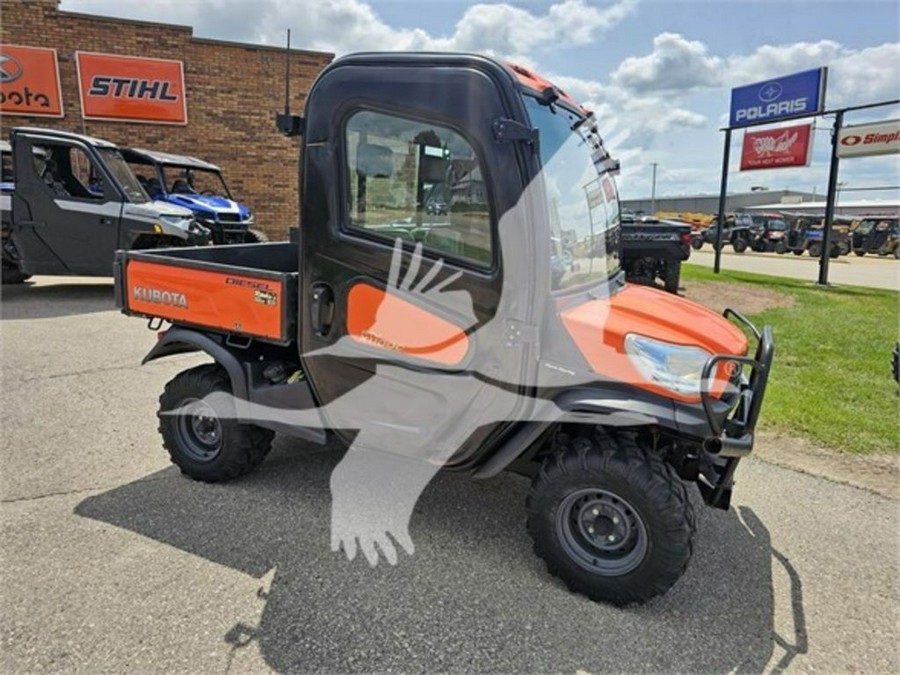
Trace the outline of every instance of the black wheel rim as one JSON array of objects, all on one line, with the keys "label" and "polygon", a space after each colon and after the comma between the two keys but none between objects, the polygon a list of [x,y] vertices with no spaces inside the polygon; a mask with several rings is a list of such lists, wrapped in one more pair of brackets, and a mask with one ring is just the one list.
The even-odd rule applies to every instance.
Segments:
[{"label": "black wheel rim", "polygon": [[612,492],[594,488],[580,489],[565,498],[557,512],[556,527],[559,538],[568,555],[583,569],[605,576],[620,576],[632,571],[643,561],[648,551],[649,543],[646,526],[640,516],[631,504]]},{"label": "black wheel rim", "polygon": [[223,430],[221,422],[212,407],[207,403],[199,399],[191,398],[183,401],[181,407],[188,412],[177,416],[177,427],[182,449],[193,460],[200,462],[209,462],[216,458],[221,451],[223,443]]}]

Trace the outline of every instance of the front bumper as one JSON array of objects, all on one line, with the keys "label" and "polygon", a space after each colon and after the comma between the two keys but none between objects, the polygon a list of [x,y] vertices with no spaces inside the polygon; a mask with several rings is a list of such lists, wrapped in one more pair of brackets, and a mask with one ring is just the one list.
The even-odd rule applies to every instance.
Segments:
[{"label": "front bumper", "polygon": [[774,355],[774,344],[771,326],[765,326],[761,332],[744,316],[729,308],[724,311],[725,318],[732,318],[752,332],[757,342],[754,356],[713,355],[705,364],[702,374],[702,383],[710,382],[717,365],[722,362],[738,363],[750,368],[749,377],[744,376],[736,384],[738,401],[731,415],[724,419],[714,410],[715,401],[706,387],[701,393],[701,402],[713,435],[705,440],[704,447],[710,453],[725,457],[743,457],[752,451],[755,430],[766,389]]},{"label": "front bumper", "polygon": [[700,464],[700,478],[697,483],[705,501],[712,506],[725,509],[729,508],[734,473],[740,460],[752,451],[755,439],[755,430],[768,382],[774,355],[774,343],[771,326],[765,326],[761,332],[746,318],[734,310],[726,309],[724,315],[747,328],[756,338],[756,348],[753,356],[714,355],[705,364],[702,374],[702,382],[709,382],[718,364],[722,362],[733,362],[743,365],[742,371],[749,368],[749,377],[744,371],[733,385],[737,387],[737,403],[728,407],[729,413],[722,414],[722,402],[712,397],[707,388],[701,393],[701,401],[710,433],[703,441],[704,457]]}]

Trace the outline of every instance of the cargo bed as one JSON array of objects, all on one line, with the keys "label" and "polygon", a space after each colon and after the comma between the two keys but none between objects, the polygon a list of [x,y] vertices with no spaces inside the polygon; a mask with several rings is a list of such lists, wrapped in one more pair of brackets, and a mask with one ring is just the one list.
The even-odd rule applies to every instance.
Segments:
[{"label": "cargo bed", "polygon": [[116,304],[124,313],[234,335],[256,338],[283,345],[295,340],[299,255],[297,243],[282,242],[209,247],[189,247],[117,252],[114,267]]}]

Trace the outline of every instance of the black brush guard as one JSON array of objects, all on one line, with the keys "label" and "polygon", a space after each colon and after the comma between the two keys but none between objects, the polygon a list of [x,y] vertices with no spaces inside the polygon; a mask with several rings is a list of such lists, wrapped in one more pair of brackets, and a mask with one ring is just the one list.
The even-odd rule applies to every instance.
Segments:
[{"label": "black brush guard", "polygon": [[[725,310],[724,316],[747,328],[757,340],[754,356],[713,355],[706,363],[702,372],[701,402],[713,435],[705,440],[703,446],[707,456],[699,487],[706,502],[713,506],[726,509],[729,505],[734,472],[740,459],[751,452],[754,444],[754,433],[762,405],[774,355],[774,343],[771,326],[765,326],[761,333],[748,319],[738,312],[729,308]],[[731,415],[723,419],[713,412],[713,398],[706,383],[710,382],[716,367],[722,362],[732,362],[750,368],[749,378],[742,377],[739,383],[738,402]]]}]

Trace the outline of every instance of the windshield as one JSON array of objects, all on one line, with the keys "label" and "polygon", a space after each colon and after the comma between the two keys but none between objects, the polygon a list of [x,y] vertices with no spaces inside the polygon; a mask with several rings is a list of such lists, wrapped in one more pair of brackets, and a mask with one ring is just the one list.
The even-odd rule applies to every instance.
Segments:
[{"label": "windshield", "polygon": [[596,130],[593,118],[574,113],[559,105],[548,105],[530,96],[524,96],[525,102],[532,125],[539,130],[542,174],[549,214],[551,246],[551,290],[558,290],[586,284],[605,281],[619,270],[618,247],[620,213],[616,186],[608,168],[611,161]]},{"label": "windshield", "polygon": [[198,194],[231,198],[230,194],[222,176],[218,171],[194,168],[165,166],[163,172],[167,192],[171,194]]},{"label": "windshield", "polygon": [[136,203],[143,203],[151,200],[136,178],[118,150],[113,148],[97,148],[97,152],[101,155],[108,169],[123,190],[129,201]]},{"label": "windshield", "polygon": [[877,221],[869,219],[866,219],[861,221],[856,230],[859,234],[866,234],[871,231],[873,227]]},{"label": "windshield", "polygon": [[786,230],[786,225],[784,221],[780,219],[770,218],[767,221],[767,228],[770,230],[777,230],[781,231]]}]

